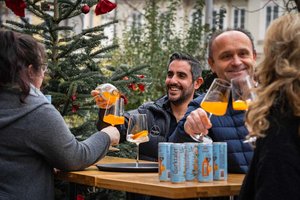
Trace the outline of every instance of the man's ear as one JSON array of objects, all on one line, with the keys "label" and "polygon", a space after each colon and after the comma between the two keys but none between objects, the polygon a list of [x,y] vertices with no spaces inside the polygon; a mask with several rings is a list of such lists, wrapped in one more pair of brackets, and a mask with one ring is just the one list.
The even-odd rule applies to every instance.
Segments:
[{"label": "man's ear", "polygon": [[199,89],[202,84],[204,81],[202,77],[199,77],[198,79],[194,81],[194,88],[195,90]]},{"label": "man's ear", "polygon": [[214,69],[214,60],[212,58],[208,58],[208,63],[210,67],[212,72],[214,73],[215,72]]}]

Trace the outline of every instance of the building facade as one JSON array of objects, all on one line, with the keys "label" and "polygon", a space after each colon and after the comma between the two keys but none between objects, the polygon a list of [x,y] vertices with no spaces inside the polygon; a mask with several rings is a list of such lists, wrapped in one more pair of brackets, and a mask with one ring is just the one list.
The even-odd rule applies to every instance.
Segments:
[{"label": "building facade", "polygon": [[[251,32],[254,38],[254,42],[258,55],[259,59],[262,55],[262,46],[266,29],[272,20],[283,14],[288,10],[287,6],[292,7],[296,6],[292,1],[284,0],[206,0],[206,3],[210,3],[212,8],[208,11],[204,6],[203,13],[203,19],[201,23],[209,23],[211,28],[221,29],[238,27],[247,29]],[[116,37],[120,38],[125,30],[133,24],[144,24],[144,18],[146,2],[151,0],[110,0],[117,3],[117,8],[111,12],[103,15],[96,16],[93,7],[88,14],[82,14],[79,16],[63,22],[63,25],[73,25],[77,33],[83,29],[99,25],[116,19],[120,22],[105,31],[110,38]],[[196,0],[182,0],[176,12],[176,29],[181,30],[187,30],[189,26],[188,22],[192,20],[192,12],[195,6]],[[4,3],[3,1],[0,11],[2,21],[8,19],[12,20],[16,19],[16,16],[6,9],[4,9]],[[158,12],[162,13],[168,8],[168,1],[160,1]],[[29,12],[25,14],[31,23],[38,22],[38,20],[31,16]],[[218,16],[225,16],[221,19],[217,20]],[[210,20],[207,22],[207,16],[210,16]],[[218,20],[219,24],[215,23]]]}]

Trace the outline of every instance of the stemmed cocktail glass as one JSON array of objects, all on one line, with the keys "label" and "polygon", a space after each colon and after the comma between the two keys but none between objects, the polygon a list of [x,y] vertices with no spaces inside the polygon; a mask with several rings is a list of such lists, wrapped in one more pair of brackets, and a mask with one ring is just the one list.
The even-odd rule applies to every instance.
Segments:
[{"label": "stemmed cocktail glass", "polygon": [[[225,80],[217,78],[215,78],[208,91],[204,97],[200,105],[205,111],[209,113],[209,120],[212,115],[213,114],[217,116],[221,116],[225,114],[227,109],[229,96],[230,94],[230,83]],[[192,134],[191,137],[196,141],[206,143],[212,143],[212,139],[211,138],[200,133],[201,134]]]},{"label": "stemmed cocktail glass", "polygon": [[110,103],[110,97],[109,99],[106,108],[105,113],[103,119],[103,121],[112,125],[112,126],[124,124],[125,120],[124,115],[124,99],[122,98],[118,98],[113,100],[113,104],[111,101]]},{"label": "stemmed cocktail glass", "polygon": [[253,92],[254,85],[253,81],[249,75],[241,77],[239,77],[232,79],[231,78],[232,97],[232,105],[234,110],[247,110],[250,103],[254,100],[255,96],[255,95]]},{"label": "stemmed cocktail glass", "polygon": [[[255,95],[253,91],[254,86],[254,82],[252,78],[248,75],[247,76],[239,77],[232,79],[231,78],[232,98],[232,105],[234,110],[242,110],[247,111],[250,103],[254,100],[255,96]],[[251,137],[245,140],[244,139],[244,143],[251,143],[256,141],[256,137]]]},{"label": "stemmed cocktail glass", "polygon": [[137,149],[136,166],[137,168],[139,165],[139,144],[142,143],[147,142],[149,141],[148,132],[148,128],[147,115],[145,114],[133,114],[131,115],[130,115],[128,124],[126,140],[130,142],[134,143],[137,145]]},{"label": "stemmed cocktail glass", "polygon": [[[112,126],[124,124],[125,120],[124,113],[124,99],[122,98],[110,98],[109,96],[105,111],[103,119],[103,121],[112,125]],[[119,151],[119,149],[111,146],[108,148],[112,151]]]}]

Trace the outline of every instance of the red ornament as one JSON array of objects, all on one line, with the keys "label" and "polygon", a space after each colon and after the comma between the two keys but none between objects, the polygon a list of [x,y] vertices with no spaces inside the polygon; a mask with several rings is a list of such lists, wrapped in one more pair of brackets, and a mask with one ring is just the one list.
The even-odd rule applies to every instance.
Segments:
[{"label": "red ornament", "polygon": [[117,4],[111,2],[107,0],[100,0],[97,5],[95,9],[95,14],[97,15],[104,14],[109,12],[115,8],[116,8]]},{"label": "red ornament", "polygon": [[90,9],[91,8],[87,5],[83,5],[81,9],[82,13],[86,14],[89,13]]},{"label": "red ornament", "polygon": [[79,194],[77,194],[76,199],[77,200],[84,200],[85,199],[83,195]]},{"label": "red ornament", "polygon": [[76,95],[72,95],[71,98],[72,101],[75,101],[77,99]]},{"label": "red ornament", "polygon": [[143,93],[145,90],[145,85],[141,83],[140,84],[139,82],[138,87],[141,93]]},{"label": "red ornament", "polygon": [[128,86],[128,88],[134,91],[136,91],[138,89],[135,83],[129,83]]},{"label": "red ornament", "polygon": [[79,105],[77,105],[73,104],[72,107],[72,112],[75,113],[78,111],[79,107]]},{"label": "red ornament", "polygon": [[22,0],[5,0],[5,3],[7,7],[13,11],[15,15],[22,17],[25,17],[25,11],[26,5],[24,1]]},{"label": "red ornament", "polygon": [[141,78],[141,79],[145,77],[145,75],[137,75],[137,77]]}]

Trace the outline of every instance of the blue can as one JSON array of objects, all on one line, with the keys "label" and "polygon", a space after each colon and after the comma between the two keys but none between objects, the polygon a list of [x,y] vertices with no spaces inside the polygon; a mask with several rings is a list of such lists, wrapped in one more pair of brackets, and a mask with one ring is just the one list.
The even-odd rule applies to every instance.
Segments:
[{"label": "blue can", "polygon": [[170,181],[170,168],[171,150],[171,144],[173,143],[164,142],[160,142],[158,146],[158,155],[159,173],[159,180],[162,181]]},{"label": "blue can", "polygon": [[201,182],[209,182],[213,181],[213,145],[211,144],[203,143],[199,143],[198,146],[198,181]]},{"label": "blue can", "polygon": [[186,181],[193,181],[197,179],[198,169],[198,143],[185,143],[185,167]]},{"label": "blue can", "polygon": [[213,145],[213,170],[214,168],[213,179],[216,180],[227,180],[228,169],[227,168],[227,143],[225,142],[214,142]]},{"label": "blue can", "polygon": [[171,169],[170,178],[172,183],[180,183],[185,182],[185,145],[181,143],[173,143],[171,146]]}]

